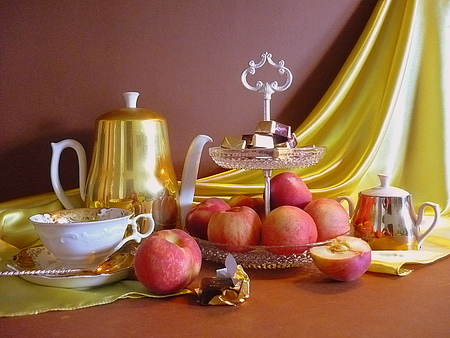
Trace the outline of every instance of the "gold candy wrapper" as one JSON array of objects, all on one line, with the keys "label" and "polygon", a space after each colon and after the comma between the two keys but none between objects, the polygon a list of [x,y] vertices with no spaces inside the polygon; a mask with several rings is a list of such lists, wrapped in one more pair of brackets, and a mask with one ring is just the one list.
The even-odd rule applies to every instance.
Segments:
[{"label": "gold candy wrapper", "polygon": [[229,136],[228,136],[224,138],[222,142],[221,147],[227,149],[245,149],[246,147],[246,142],[245,140]]},{"label": "gold candy wrapper", "polygon": [[[254,149],[255,148],[262,149],[295,148],[297,145],[296,135],[291,132],[291,127],[287,125],[275,121],[270,120],[266,121],[259,121],[254,134],[243,134],[241,139],[233,137],[225,137],[221,145],[222,148],[236,150]],[[283,153],[278,154],[274,154],[274,157],[282,157]]]},{"label": "gold candy wrapper", "polygon": [[287,138],[291,135],[291,127],[288,125],[284,124],[271,120],[267,121],[259,121],[256,128],[255,132],[257,133],[261,133],[277,135],[282,137]]},{"label": "gold candy wrapper", "polygon": [[247,148],[265,148],[270,149],[275,147],[277,143],[285,142],[289,139],[285,138],[282,138],[282,137],[270,134],[261,134],[255,133],[257,134],[246,134],[242,135],[242,139],[246,144]]},{"label": "gold candy wrapper", "polygon": [[202,279],[200,287],[196,290],[198,297],[198,303],[202,305],[230,305],[234,306],[245,302],[249,295],[250,280],[248,276],[241,266],[237,264],[233,256],[230,254],[226,257],[225,264],[225,268],[216,271],[216,277]]},{"label": "gold candy wrapper", "polygon": [[254,134],[253,133],[251,144],[252,147],[261,148],[274,148],[275,146],[275,141],[273,136],[272,135]]}]

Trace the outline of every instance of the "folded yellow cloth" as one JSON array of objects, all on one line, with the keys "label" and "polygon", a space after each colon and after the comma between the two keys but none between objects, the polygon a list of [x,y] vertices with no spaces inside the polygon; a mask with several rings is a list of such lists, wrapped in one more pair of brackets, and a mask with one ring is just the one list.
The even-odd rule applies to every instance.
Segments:
[{"label": "folded yellow cloth", "polygon": [[[149,297],[157,298],[166,297],[153,294],[146,289],[137,280],[125,280],[89,289],[70,289],[37,285],[29,282],[19,277],[0,277],[0,316],[16,316],[34,314],[57,310],[69,310],[110,303],[120,299],[128,298]],[[22,249],[38,243],[38,237],[28,217],[36,213],[52,211],[62,209],[61,205],[53,194],[46,194],[0,204],[0,270],[6,270],[5,263]],[[425,242],[421,251],[381,251],[373,252],[373,261],[369,271],[380,273],[392,274],[401,276],[409,274],[412,270],[404,267],[405,264],[412,263],[426,264],[450,254],[450,218],[442,218]],[[176,296],[192,292],[186,289],[176,294]],[[72,198],[77,198],[77,191],[71,191]]]},{"label": "folded yellow cloth", "polygon": [[[441,217],[433,231],[430,234],[424,241],[420,250],[400,251],[372,251],[372,263],[368,271],[382,273],[393,274],[401,276],[405,276],[412,272],[412,270],[409,265],[412,264],[426,264],[434,262],[450,254],[450,217]],[[427,221],[431,221],[431,219],[425,218],[422,231],[427,227]],[[404,266],[408,264],[408,268]]]}]

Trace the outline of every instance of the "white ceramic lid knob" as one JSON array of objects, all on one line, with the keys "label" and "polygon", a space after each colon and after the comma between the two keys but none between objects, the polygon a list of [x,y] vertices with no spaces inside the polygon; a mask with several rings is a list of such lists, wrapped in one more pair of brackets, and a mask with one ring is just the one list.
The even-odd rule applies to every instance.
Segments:
[{"label": "white ceramic lid knob", "polygon": [[123,95],[125,99],[127,108],[136,108],[137,106],[137,101],[139,95],[141,95],[137,92],[124,92]]},{"label": "white ceramic lid knob", "polygon": [[363,191],[360,193],[367,196],[380,197],[405,197],[410,194],[406,191],[399,188],[390,186],[390,176],[385,174],[379,174],[378,176],[380,180],[380,186],[371,188]]},{"label": "white ceramic lid knob", "polygon": [[389,187],[390,176],[386,174],[378,174],[378,176],[380,180],[381,183],[380,188],[385,188]]}]

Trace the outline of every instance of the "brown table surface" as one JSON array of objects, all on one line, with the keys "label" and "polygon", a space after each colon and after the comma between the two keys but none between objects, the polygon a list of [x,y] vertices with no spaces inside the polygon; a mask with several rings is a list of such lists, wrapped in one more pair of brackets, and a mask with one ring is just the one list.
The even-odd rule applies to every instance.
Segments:
[{"label": "brown table surface", "polygon": [[[432,264],[412,267],[416,270],[405,277],[371,273],[367,273],[355,282],[335,282],[325,277],[311,264],[300,268],[280,270],[246,270],[251,280],[251,296],[244,304],[237,306],[202,306],[197,304],[195,295],[187,295],[164,299],[153,299],[145,298],[120,300],[111,304],[70,311],[59,311],[27,316],[0,319],[0,337],[62,336],[77,337],[137,337],[142,336],[157,337],[298,337],[450,337],[450,259],[446,258]],[[219,265],[206,262],[203,266],[198,280],[192,285],[198,285],[200,278],[214,275]]]}]

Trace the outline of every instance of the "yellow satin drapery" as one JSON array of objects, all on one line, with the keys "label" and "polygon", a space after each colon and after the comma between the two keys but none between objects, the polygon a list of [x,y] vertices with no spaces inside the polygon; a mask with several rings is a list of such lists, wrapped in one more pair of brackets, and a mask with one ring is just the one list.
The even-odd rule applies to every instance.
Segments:
[{"label": "yellow satin drapery", "polygon": [[[310,115],[295,131],[300,144],[314,144],[326,146],[328,150],[324,159],[316,166],[296,170],[313,192],[315,198],[322,197],[335,198],[342,195],[356,196],[359,191],[379,184],[377,174],[386,173],[392,176],[391,183],[412,193],[417,204],[427,201],[438,203],[444,215],[449,213],[449,181],[450,137],[449,122],[450,96],[445,94],[450,88],[450,47],[449,40],[450,4],[448,0],[381,0],[377,5],[366,27],[349,57],[329,89]],[[198,200],[207,196],[228,196],[239,193],[260,195],[263,190],[263,178],[261,172],[234,170],[198,180],[196,193]]]},{"label": "yellow satin drapery", "polygon": [[[317,197],[334,198],[341,195],[355,195],[361,190],[378,184],[376,174],[383,172],[392,174],[392,183],[411,192],[417,204],[428,200],[440,204],[443,215],[449,214],[447,166],[450,158],[447,134],[450,100],[444,93],[449,88],[450,74],[449,36],[450,30],[450,0],[380,0],[357,44],[332,85],[310,115],[296,130],[300,144],[315,144],[328,146],[328,153],[317,166],[297,170]],[[44,287],[31,284],[17,277],[0,278],[0,316],[24,315],[54,310],[72,309],[109,303],[122,298],[152,296],[138,281],[126,280],[93,290],[76,290]],[[0,204],[0,267],[21,248],[31,245],[38,239],[27,217],[37,212],[56,210],[63,208],[52,193]],[[424,243],[424,250],[407,252],[400,258],[392,259],[392,255],[383,256],[383,252],[375,253],[370,271],[402,275],[410,273],[402,268],[405,262],[430,263],[450,253],[450,221],[446,218]],[[237,193],[261,194],[263,190],[262,172],[237,170],[199,179],[196,190],[197,200],[209,196],[230,196]],[[71,191],[71,196],[77,198],[77,191]]]}]

